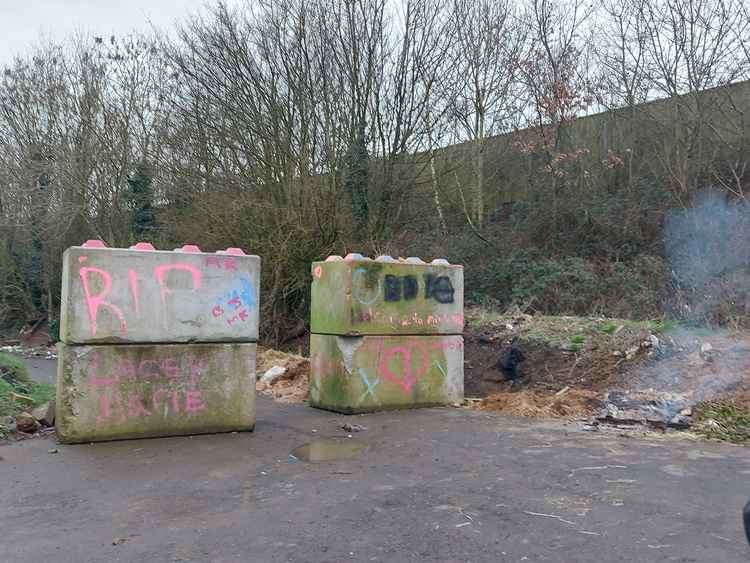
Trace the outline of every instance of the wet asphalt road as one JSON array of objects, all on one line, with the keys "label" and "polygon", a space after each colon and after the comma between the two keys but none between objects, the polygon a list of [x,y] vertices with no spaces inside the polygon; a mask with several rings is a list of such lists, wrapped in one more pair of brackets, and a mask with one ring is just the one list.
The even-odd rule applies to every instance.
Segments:
[{"label": "wet asphalt road", "polygon": [[[514,419],[498,415],[457,409],[430,409],[345,417],[300,406],[283,406],[262,398],[258,402],[258,425],[254,433],[128,441],[72,446],[56,445],[51,439],[36,439],[0,446],[0,561],[46,562],[135,561],[552,561],[556,562],[647,561],[737,562],[750,560],[741,527],[740,510],[750,494],[750,448],[671,438],[626,438],[614,433],[587,433],[574,426]],[[353,459],[316,463],[302,462],[288,456],[295,447],[322,437],[345,437],[338,425],[349,421],[368,427],[351,438],[367,448]]]}]

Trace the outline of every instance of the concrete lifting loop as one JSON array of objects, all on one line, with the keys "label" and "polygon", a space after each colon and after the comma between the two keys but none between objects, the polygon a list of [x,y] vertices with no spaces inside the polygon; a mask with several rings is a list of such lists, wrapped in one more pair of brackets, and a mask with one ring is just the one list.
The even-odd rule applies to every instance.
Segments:
[{"label": "concrete lifting loop", "polygon": [[235,247],[209,254],[194,244],[186,244],[172,251],[157,250],[150,242],[139,242],[127,249],[107,247],[102,240],[90,240],[80,246],[67,249],[63,257],[60,354],[58,367],[57,406],[58,434],[62,442],[84,442],[113,439],[190,434],[254,429],[255,419],[255,362],[259,309],[260,259]]}]

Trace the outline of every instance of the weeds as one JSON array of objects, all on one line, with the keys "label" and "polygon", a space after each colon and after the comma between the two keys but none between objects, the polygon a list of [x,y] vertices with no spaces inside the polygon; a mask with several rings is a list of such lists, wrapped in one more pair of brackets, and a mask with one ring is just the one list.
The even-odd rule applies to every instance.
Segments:
[{"label": "weeds", "polygon": [[744,443],[750,441],[750,410],[740,406],[730,401],[711,401],[700,404],[697,408],[695,431],[704,436],[734,443]]},{"label": "weeds", "polygon": [[[9,432],[6,422],[8,417],[13,417],[23,411],[40,405],[52,399],[56,393],[53,385],[33,382],[25,365],[19,358],[5,353],[0,353],[0,439],[6,438]],[[13,397],[12,393],[28,396],[33,400],[33,406],[29,407],[18,403]]]}]

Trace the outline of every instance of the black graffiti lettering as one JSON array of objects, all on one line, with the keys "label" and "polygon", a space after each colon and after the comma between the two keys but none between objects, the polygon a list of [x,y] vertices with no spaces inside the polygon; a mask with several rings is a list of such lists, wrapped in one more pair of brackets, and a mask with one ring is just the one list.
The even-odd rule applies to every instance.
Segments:
[{"label": "black graffiti lettering", "polygon": [[390,275],[386,275],[384,281],[385,297],[385,301],[389,302],[393,302],[401,300],[402,287],[401,286],[401,280],[398,276]]},{"label": "black graffiti lettering", "polygon": [[416,298],[418,293],[418,283],[416,277],[409,275],[402,278],[403,292],[403,296],[405,300],[410,300]]},{"label": "black graffiti lettering", "polygon": [[384,294],[385,301],[390,302],[400,301],[402,299],[407,300],[411,300],[416,298],[418,294],[418,282],[416,277],[410,275],[401,277],[393,275],[386,275],[384,279]]},{"label": "black graffiti lettering", "polygon": [[435,276],[431,274],[427,274],[424,276],[425,282],[425,299],[433,298],[440,303],[454,303],[454,289],[450,279],[446,276]]}]

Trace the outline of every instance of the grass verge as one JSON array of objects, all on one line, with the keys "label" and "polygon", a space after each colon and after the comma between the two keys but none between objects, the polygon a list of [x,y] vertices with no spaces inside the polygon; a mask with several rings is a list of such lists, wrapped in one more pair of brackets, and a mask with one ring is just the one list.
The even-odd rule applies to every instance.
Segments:
[{"label": "grass verge", "polygon": [[[38,383],[31,380],[28,370],[23,361],[16,357],[5,353],[0,353],[0,439],[6,438],[9,432],[7,421],[8,417],[12,417],[25,410],[31,409],[52,399],[56,393],[53,385],[44,383]],[[20,403],[13,398],[14,393],[30,397],[33,401],[33,406],[28,406]]]}]

